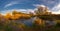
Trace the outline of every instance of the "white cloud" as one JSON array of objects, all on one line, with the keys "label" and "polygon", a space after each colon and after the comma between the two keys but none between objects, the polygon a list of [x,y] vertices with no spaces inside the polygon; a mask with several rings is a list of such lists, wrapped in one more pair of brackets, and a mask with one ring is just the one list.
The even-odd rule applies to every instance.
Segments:
[{"label": "white cloud", "polygon": [[17,4],[20,4],[18,2],[14,1],[12,2],[11,2],[5,5],[4,8]]},{"label": "white cloud", "polygon": [[55,14],[60,14],[60,3],[56,5],[51,9],[53,10],[52,13]]},{"label": "white cloud", "polygon": [[35,9],[16,9],[16,11],[26,13],[32,12],[33,14]]},{"label": "white cloud", "polygon": [[60,9],[59,11],[53,12],[51,13],[54,14],[60,14]]},{"label": "white cloud", "polygon": [[45,5],[40,4],[42,5],[38,4],[33,4],[33,6],[38,7],[40,6],[45,7]]},{"label": "white cloud", "polygon": [[60,10],[60,4],[56,5],[51,9],[53,10],[57,10],[55,11]]},{"label": "white cloud", "polygon": [[50,8],[42,4],[41,5],[39,4],[33,4],[33,6],[38,7],[36,9],[40,7],[47,7],[48,11],[49,9]]},{"label": "white cloud", "polygon": [[43,4],[49,5],[53,4],[52,5],[57,3],[59,2],[56,2],[60,0],[40,0],[38,1],[43,2]]}]

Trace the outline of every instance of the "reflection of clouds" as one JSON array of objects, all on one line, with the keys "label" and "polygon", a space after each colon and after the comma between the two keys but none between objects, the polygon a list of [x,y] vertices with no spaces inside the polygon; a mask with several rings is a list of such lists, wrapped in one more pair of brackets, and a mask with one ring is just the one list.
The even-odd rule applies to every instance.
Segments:
[{"label": "reflection of clouds", "polygon": [[19,19],[15,21],[12,21],[18,23],[22,23],[28,26],[32,26],[35,19],[34,18],[36,17],[32,17],[32,18],[25,20],[27,19]]}]

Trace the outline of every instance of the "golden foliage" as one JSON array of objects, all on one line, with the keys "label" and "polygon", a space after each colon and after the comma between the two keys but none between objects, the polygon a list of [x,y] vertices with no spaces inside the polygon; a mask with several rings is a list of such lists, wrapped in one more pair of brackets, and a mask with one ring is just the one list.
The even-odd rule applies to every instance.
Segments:
[{"label": "golden foliage", "polygon": [[22,12],[13,11],[11,16],[10,12],[9,14],[8,12],[5,17],[7,19],[21,19],[19,18],[23,19],[27,19],[31,18],[31,15],[30,14],[20,13]]},{"label": "golden foliage", "polygon": [[11,17],[13,19],[18,19],[22,16],[20,14],[16,14]]},{"label": "golden foliage", "polygon": [[22,14],[22,16],[20,17],[27,19],[28,19],[32,16],[26,14]]},{"label": "golden foliage", "polygon": [[39,25],[43,25],[44,23],[45,22],[41,19],[37,18],[35,21],[35,24]]},{"label": "golden foliage", "polygon": [[5,16],[6,20],[7,19],[11,18],[11,14],[9,13],[8,12]]},{"label": "golden foliage", "polygon": [[26,26],[23,24],[18,25],[19,28],[24,28]]}]

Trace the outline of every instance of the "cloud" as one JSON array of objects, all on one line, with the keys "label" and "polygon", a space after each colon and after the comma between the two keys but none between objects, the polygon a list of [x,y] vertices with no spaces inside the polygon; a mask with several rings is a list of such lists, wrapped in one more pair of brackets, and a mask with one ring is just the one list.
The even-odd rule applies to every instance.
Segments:
[{"label": "cloud", "polygon": [[60,0],[38,0],[41,1],[45,4],[52,4],[56,3],[58,3],[56,2]]},{"label": "cloud", "polygon": [[[51,11],[52,12],[52,14],[60,14],[60,3],[55,5],[52,9],[49,9],[49,7],[47,7],[49,9],[49,11]],[[40,5],[40,4],[33,4],[33,6],[38,7],[40,6],[46,7],[45,5]],[[52,11],[51,10],[52,10]]]},{"label": "cloud", "polygon": [[4,15],[6,15],[6,13],[12,13],[12,11],[16,10],[16,11],[29,14],[29,12],[33,13],[35,12],[33,11],[37,9],[12,9],[10,10],[5,10],[0,12]]},{"label": "cloud", "polygon": [[42,6],[40,7],[47,7],[45,5],[39,4],[33,4],[33,6],[38,7]]},{"label": "cloud", "polygon": [[53,10],[57,10],[55,11],[60,10],[60,3],[56,5],[51,9]]},{"label": "cloud", "polygon": [[19,2],[14,1],[12,2],[11,2],[5,5],[4,8],[17,4],[19,4]]},{"label": "cloud", "polygon": [[51,9],[53,10],[52,13],[55,14],[60,14],[60,3],[56,5]]},{"label": "cloud", "polygon": [[50,8],[42,4],[33,4],[33,6],[38,7],[36,9],[39,7],[47,7],[48,9]]},{"label": "cloud", "polygon": [[16,11],[25,13],[29,14],[29,12],[35,13],[34,12],[35,9],[15,9]]},{"label": "cloud", "polygon": [[54,12],[53,10],[52,14],[60,14],[60,10],[58,11],[57,11]]}]

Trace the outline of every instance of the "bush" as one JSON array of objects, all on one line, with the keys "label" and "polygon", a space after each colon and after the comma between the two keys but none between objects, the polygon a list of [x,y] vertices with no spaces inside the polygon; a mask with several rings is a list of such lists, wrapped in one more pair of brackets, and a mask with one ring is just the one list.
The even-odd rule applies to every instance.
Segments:
[{"label": "bush", "polygon": [[58,23],[57,22],[56,27],[60,27],[60,23]]}]

